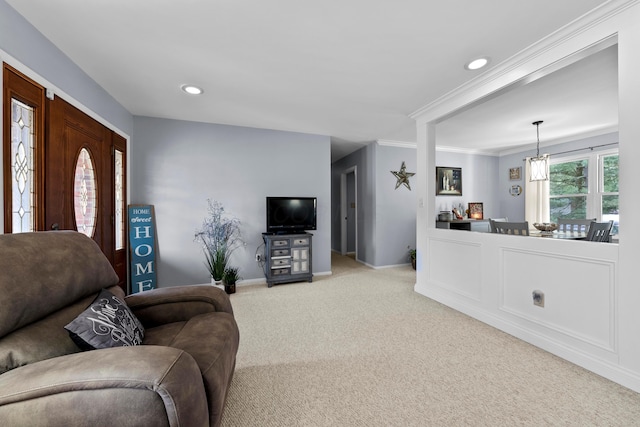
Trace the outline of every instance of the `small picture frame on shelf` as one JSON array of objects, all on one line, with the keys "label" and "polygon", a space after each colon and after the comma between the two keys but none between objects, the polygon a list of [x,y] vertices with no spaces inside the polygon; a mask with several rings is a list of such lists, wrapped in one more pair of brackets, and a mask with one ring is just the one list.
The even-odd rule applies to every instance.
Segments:
[{"label": "small picture frame on shelf", "polygon": [[479,202],[471,202],[468,204],[469,218],[472,219],[483,219],[483,203]]},{"label": "small picture frame on shelf", "polygon": [[462,173],[461,168],[449,167],[436,167],[436,195],[462,196]]},{"label": "small picture frame on shelf", "polygon": [[521,171],[522,167],[514,167],[509,169],[509,179],[513,181],[516,180],[521,180]]}]

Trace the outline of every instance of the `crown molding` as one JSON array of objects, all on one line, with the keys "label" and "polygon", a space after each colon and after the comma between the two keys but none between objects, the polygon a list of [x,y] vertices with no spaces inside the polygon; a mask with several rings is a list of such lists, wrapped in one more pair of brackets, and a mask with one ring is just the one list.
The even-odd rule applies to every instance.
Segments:
[{"label": "crown molding", "polygon": [[417,143],[415,142],[402,141],[386,140],[376,140],[376,144],[384,146],[389,146],[405,148],[417,148]]},{"label": "crown molding", "polygon": [[447,152],[460,154],[483,155],[497,157],[500,155],[494,150],[489,150],[473,149],[457,147],[443,146],[436,146],[435,149],[438,152]]},{"label": "crown molding", "polygon": [[[617,125],[612,127],[607,127],[583,132],[545,141],[540,143],[541,152],[544,149],[552,149],[556,146],[565,143],[578,141],[596,137],[601,137],[605,135],[614,134],[618,134],[618,129]],[[516,147],[499,151],[498,155],[501,157],[537,149],[535,143],[530,143]]]},{"label": "crown molding", "polygon": [[[465,98],[469,98],[468,105],[485,96],[472,97],[472,95],[483,93],[489,88],[494,87],[493,91],[497,91],[505,87],[504,81],[507,79],[514,83],[527,78],[538,70],[525,66],[531,64],[535,59],[572,40],[581,34],[618,15],[639,3],[640,0],[612,0],[595,8],[542,39],[519,52],[510,58],[488,70],[484,73],[460,86],[410,114],[409,117],[417,121],[426,122],[437,119],[442,120],[442,115],[438,116],[435,112],[439,111],[456,112],[461,109],[448,105]],[[614,44],[617,40],[617,34],[609,34],[593,45],[605,43],[602,47]],[[582,50],[592,49],[592,45]]]}]

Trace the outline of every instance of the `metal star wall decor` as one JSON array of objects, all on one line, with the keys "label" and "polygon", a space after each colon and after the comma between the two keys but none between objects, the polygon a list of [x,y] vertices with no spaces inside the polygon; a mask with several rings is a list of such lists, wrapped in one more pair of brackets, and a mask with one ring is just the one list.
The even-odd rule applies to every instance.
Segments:
[{"label": "metal star wall decor", "polygon": [[401,166],[400,171],[391,171],[392,174],[397,178],[397,182],[395,188],[396,189],[401,185],[405,185],[411,192],[410,182],[409,184],[409,178],[415,175],[415,173],[407,172],[404,160]]}]

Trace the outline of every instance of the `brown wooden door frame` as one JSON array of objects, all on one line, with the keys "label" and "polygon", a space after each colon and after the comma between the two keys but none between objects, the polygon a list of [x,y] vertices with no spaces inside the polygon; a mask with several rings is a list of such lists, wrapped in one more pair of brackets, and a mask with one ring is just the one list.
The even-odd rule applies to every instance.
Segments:
[{"label": "brown wooden door frame", "polygon": [[29,106],[34,109],[35,145],[34,166],[35,174],[34,178],[35,202],[36,208],[34,222],[35,230],[44,230],[44,162],[45,140],[45,88],[28,78],[12,67],[3,62],[3,161],[4,233],[12,233],[12,185],[13,179],[12,175],[11,154],[11,100],[15,99]]}]

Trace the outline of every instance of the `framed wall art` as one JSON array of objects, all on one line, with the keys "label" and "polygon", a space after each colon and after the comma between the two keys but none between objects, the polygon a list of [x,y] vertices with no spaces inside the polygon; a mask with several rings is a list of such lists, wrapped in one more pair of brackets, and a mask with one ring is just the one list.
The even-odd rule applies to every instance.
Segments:
[{"label": "framed wall art", "polygon": [[469,214],[469,218],[474,219],[483,219],[483,203],[479,202],[469,202],[468,205]]},{"label": "framed wall art", "polygon": [[449,167],[436,167],[436,195],[462,196],[462,173],[461,168]]},{"label": "framed wall art", "polygon": [[513,181],[514,180],[521,180],[521,173],[522,167],[514,167],[509,169],[509,179]]},{"label": "framed wall art", "polygon": [[516,197],[522,194],[523,190],[521,186],[519,185],[512,185],[510,189],[509,190],[510,195]]}]

